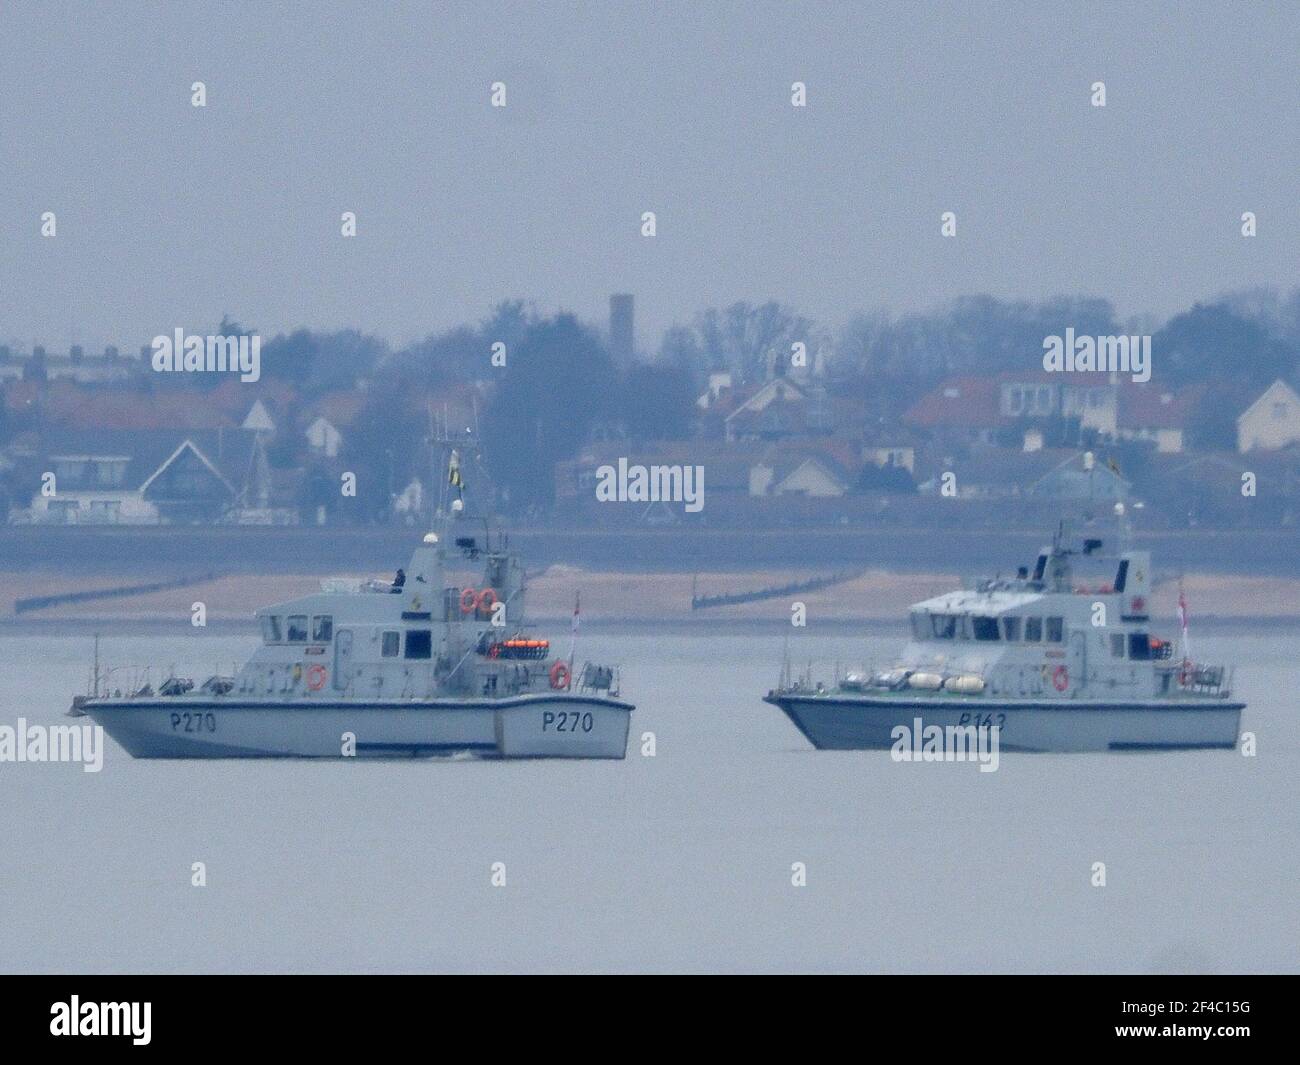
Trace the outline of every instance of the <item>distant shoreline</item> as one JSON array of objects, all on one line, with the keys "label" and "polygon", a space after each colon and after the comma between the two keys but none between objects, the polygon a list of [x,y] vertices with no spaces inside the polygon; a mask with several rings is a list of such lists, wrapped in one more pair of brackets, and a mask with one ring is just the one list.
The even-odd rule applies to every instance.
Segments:
[{"label": "distant shoreline", "polygon": [[[953,526],[919,528],[872,525],[754,528],[694,524],[664,527],[510,527],[503,529],[531,572],[565,564],[589,571],[655,573],[799,570],[807,574],[868,567],[889,571],[975,574],[1009,572],[1031,560],[1055,529]],[[123,583],[184,578],[209,572],[257,575],[389,573],[406,564],[423,530],[417,527],[91,526],[0,526],[0,570],[123,579]],[[1300,578],[1300,528],[1136,531],[1133,545],[1152,549],[1157,571],[1273,575]],[[1111,523],[1075,527],[1076,533],[1113,540],[1115,528]],[[481,536],[482,525],[467,520],[463,534]]]},{"label": "distant shoreline", "polygon": [[[524,613],[535,622],[567,628],[579,595],[583,622],[590,626],[676,625],[690,631],[731,626],[771,625],[789,630],[793,603],[804,603],[809,626],[898,626],[901,632],[909,605],[963,585],[961,574],[870,569],[825,587],[713,608],[691,610],[692,592],[734,594],[784,586],[828,573],[820,567],[689,572],[644,572],[597,570],[559,564],[529,575]],[[77,595],[130,583],[125,577],[95,577],[0,571],[0,627],[10,632],[47,625],[107,626],[180,624],[190,629],[193,604],[202,602],[208,626],[250,625],[255,609],[320,591],[320,576],[300,574],[228,574],[133,595],[75,599],[16,615],[14,601],[35,596]],[[1300,624],[1300,577],[1246,576],[1191,572],[1181,576],[1158,572],[1150,607],[1156,631],[1176,629],[1178,588],[1182,583],[1194,625]],[[447,584],[456,587],[474,586],[479,574],[462,565],[448,569]],[[387,576],[356,570],[336,576]]]},{"label": "distant shoreline", "polygon": [[[581,632],[591,635],[616,635],[644,633],[648,635],[752,634],[777,637],[796,632],[802,635],[905,637],[909,628],[904,621],[875,618],[840,618],[823,620],[801,630],[793,630],[787,621],[755,618],[697,619],[613,618],[592,619],[583,623]],[[51,635],[113,638],[158,635],[165,632],[175,634],[177,621],[169,618],[46,618],[0,617],[0,637]],[[1222,635],[1263,630],[1281,632],[1300,630],[1300,614],[1272,616],[1202,616],[1195,619],[1194,633]],[[259,630],[253,620],[218,619],[193,633],[256,637]],[[568,617],[533,617],[529,626],[556,632],[559,625],[568,633]],[[1161,631],[1170,632],[1172,621],[1155,625]]]}]

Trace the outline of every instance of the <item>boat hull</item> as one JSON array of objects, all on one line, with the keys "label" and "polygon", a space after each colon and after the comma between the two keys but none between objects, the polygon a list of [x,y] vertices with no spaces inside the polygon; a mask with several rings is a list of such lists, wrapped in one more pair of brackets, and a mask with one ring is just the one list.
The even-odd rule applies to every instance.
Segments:
[{"label": "boat hull", "polygon": [[488,758],[624,759],[633,705],[613,698],[555,691],[491,700],[351,701],[295,703],[184,696],[168,698],[79,700],[75,709],[89,716],[132,756],[139,758],[407,758],[469,753]]},{"label": "boat hull", "polygon": [[773,691],[764,700],[781,708],[805,737],[819,750],[893,749],[898,741],[893,731],[900,726],[915,730],[918,719],[923,727],[999,726],[998,741],[1000,750],[1068,752],[1234,748],[1238,741],[1243,703],[1222,701],[1172,702],[1004,701],[947,697],[937,699],[855,696],[844,693],[823,696]]}]

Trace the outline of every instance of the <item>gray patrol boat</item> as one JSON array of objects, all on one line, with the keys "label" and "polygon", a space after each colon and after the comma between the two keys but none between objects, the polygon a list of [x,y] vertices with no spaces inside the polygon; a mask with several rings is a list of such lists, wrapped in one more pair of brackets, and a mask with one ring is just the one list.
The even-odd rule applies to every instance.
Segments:
[{"label": "gray patrol boat", "polygon": [[[1149,607],[1152,562],[1147,551],[1125,550],[1115,556],[1105,556],[1101,539],[1085,539],[1077,549],[1068,546],[1063,528],[1030,568],[1022,567],[1014,578],[993,578],[913,605],[910,609],[911,638],[890,669],[848,674],[827,684],[807,674],[795,679],[786,665],[779,685],[764,700],[781,708],[806,738],[818,749],[889,749],[918,730],[937,726],[942,730],[995,727],[1003,750],[1054,751],[1162,750],[1236,747],[1244,704],[1232,697],[1230,676],[1224,667],[1192,662],[1183,639],[1183,655],[1173,656],[1174,645],[1151,634]],[[1099,581],[1083,576],[1084,569],[1099,573]]]},{"label": "gray patrol boat", "polygon": [[[320,592],[256,611],[263,643],[234,677],[212,677],[195,689],[192,681],[171,675],[155,689],[147,682],[105,693],[105,675],[96,667],[91,695],[74,698],[72,716],[88,715],[133,756],[144,758],[431,756],[464,752],[492,758],[624,758],[633,705],[619,698],[618,669],[589,663],[578,668],[523,625],[524,571],[502,534],[448,536],[465,527],[462,500],[455,499],[442,533],[429,532],[395,581],[325,580]],[[449,550],[483,564],[482,582],[474,587],[449,587],[443,579]]]}]

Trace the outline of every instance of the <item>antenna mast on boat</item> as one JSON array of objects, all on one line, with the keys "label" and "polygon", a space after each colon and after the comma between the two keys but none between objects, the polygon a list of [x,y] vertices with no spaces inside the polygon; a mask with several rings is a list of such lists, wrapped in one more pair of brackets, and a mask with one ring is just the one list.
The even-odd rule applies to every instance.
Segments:
[{"label": "antenna mast on boat", "polygon": [[1117,522],[1118,547],[1120,552],[1127,551],[1131,544],[1132,536],[1131,521],[1125,504],[1122,500],[1115,503],[1114,510]]},{"label": "antenna mast on boat", "polygon": [[1188,630],[1188,609],[1184,591],[1183,578],[1180,573],[1178,584],[1179,593],[1178,598],[1178,610],[1181,633],[1181,641],[1182,661],[1186,663],[1192,661]]}]

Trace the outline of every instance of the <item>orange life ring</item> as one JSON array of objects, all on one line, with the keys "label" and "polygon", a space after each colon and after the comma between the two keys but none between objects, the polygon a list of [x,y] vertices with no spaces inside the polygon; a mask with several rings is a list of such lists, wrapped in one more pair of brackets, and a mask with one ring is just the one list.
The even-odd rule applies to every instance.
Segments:
[{"label": "orange life ring", "polygon": [[476,602],[477,609],[482,612],[490,612],[497,601],[495,590],[489,587],[484,589],[478,594]]},{"label": "orange life ring", "polygon": [[565,690],[569,687],[570,677],[570,670],[564,661],[557,660],[550,669],[549,674],[550,682],[552,689],[559,690]]},{"label": "orange life ring", "polygon": [[464,588],[460,597],[460,608],[463,614],[470,614],[475,608],[478,596],[473,588]]},{"label": "orange life ring", "polygon": [[306,684],[308,689],[314,691],[319,691],[324,687],[327,677],[327,671],[324,665],[318,664],[314,664],[308,668],[306,675]]},{"label": "orange life ring", "polygon": [[1067,667],[1063,665],[1059,665],[1053,670],[1052,677],[1052,681],[1054,688],[1058,691],[1063,692],[1069,687],[1069,679]]}]

